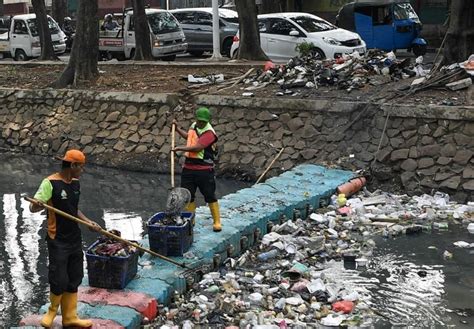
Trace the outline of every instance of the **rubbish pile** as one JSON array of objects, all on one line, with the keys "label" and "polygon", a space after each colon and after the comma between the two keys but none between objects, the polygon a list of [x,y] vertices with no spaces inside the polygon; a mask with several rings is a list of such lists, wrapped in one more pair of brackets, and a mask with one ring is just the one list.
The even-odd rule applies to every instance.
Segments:
[{"label": "rubbish pile", "polygon": [[[93,255],[104,256],[111,257],[109,256],[122,257],[127,257],[132,254],[136,253],[137,248],[126,244],[106,237],[103,237],[99,239],[98,243],[93,246],[88,252]],[[117,230],[112,230],[109,232],[119,237],[121,236],[121,232]]]},{"label": "rubbish pile", "polygon": [[[216,272],[208,273],[184,295],[176,294],[171,305],[163,309],[153,328],[192,328],[196,326],[236,328],[274,328],[334,326],[371,326],[380,314],[371,303],[369,293],[349,285],[342,280],[336,280],[329,274],[334,270],[331,264],[341,262],[358,271],[363,271],[370,263],[375,244],[373,236],[382,235],[388,238],[402,234],[420,234],[425,231],[445,229],[452,224],[468,225],[469,233],[474,223],[474,202],[463,206],[450,201],[448,195],[441,193],[410,197],[406,195],[394,195],[378,191],[371,193],[365,190],[348,199],[343,195],[332,196],[327,207],[312,211],[307,219],[297,218],[273,226],[271,231],[262,237],[260,245],[248,250],[237,258],[228,258]],[[455,242],[456,247],[473,248],[474,244]]]},{"label": "rubbish pile", "polygon": [[357,51],[353,53],[334,60],[322,60],[312,55],[292,58],[286,65],[277,66],[272,63],[266,65],[266,69],[257,71],[256,74],[244,80],[244,84],[251,85],[243,89],[247,91],[263,88],[270,84],[278,84],[283,91],[277,92],[277,96],[294,93],[290,89],[297,88],[307,88],[312,89],[324,86],[332,87],[349,92],[354,89],[360,89],[367,85],[379,85],[395,80],[426,75],[427,71],[423,66],[423,59],[420,55],[415,64],[411,63],[410,58],[398,60],[393,52],[385,53],[378,50],[369,50],[364,56],[360,55]]}]

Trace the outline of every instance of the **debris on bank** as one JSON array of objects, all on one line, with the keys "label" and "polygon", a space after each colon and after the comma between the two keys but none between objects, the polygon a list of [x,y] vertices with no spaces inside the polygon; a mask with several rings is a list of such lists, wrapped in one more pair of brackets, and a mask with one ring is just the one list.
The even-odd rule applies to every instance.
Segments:
[{"label": "debris on bank", "polygon": [[275,96],[304,96],[319,89],[324,90],[340,90],[349,93],[354,90],[370,88],[409,79],[407,82],[393,88],[394,98],[398,94],[406,95],[429,89],[442,89],[452,91],[462,90],[471,87],[474,74],[474,54],[465,62],[441,67],[437,64],[425,63],[422,55],[414,60],[410,58],[398,59],[394,52],[384,52],[380,50],[372,49],[362,55],[357,52],[334,59],[326,59],[322,60],[310,52],[308,55],[291,58],[286,64],[280,65],[268,61],[263,68],[250,70],[239,77],[235,77],[224,81],[223,75],[211,75],[203,77],[188,76],[189,88],[209,87],[209,85],[218,85],[216,91],[219,92],[240,85],[241,95],[245,97],[254,97],[257,91],[278,87],[275,91]]},{"label": "debris on bank", "polygon": [[[388,238],[403,234],[420,234],[425,231],[443,230],[454,224],[466,225],[469,231],[474,230],[474,202],[463,205],[450,201],[449,196],[443,193],[410,197],[406,195],[395,195],[378,191],[371,193],[365,190],[348,199],[343,195],[335,195],[316,211],[310,209],[308,218],[295,218],[273,226],[270,232],[262,237],[260,244],[237,258],[228,258],[216,272],[208,273],[184,295],[175,295],[172,304],[164,308],[152,328],[191,328],[199,326],[229,328],[274,328],[334,326],[372,326],[377,317],[384,315],[374,308],[366,291],[334,279],[329,273],[334,270],[334,262],[340,262],[358,271],[363,271],[370,263],[375,243],[372,237],[380,235]],[[454,243],[455,248],[473,248],[474,244],[459,241]],[[446,250],[446,257],[452,257],[452,253]]]}]

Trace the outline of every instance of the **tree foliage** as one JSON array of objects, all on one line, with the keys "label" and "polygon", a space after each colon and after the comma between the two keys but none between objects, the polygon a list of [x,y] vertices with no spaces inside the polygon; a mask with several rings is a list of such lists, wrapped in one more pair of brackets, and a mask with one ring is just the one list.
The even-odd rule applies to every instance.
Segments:
[{"label": "tree foliage", "polygon": [[83,81],[94,81],[98,76],[98,60],[99,24],[97,16],[98,4],[98,0],[79,0],[79,3],[77,12],[76,33],[69,62],[67,66],[53,86],[59,88],[63,88],[71,84],[75,86],[79,85]]}]

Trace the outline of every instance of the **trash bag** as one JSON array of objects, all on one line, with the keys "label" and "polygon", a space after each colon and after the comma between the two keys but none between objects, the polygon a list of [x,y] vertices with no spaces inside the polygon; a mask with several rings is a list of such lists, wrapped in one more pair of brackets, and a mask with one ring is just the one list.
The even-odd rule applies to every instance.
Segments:
[{"label": "trash bag", "polygon": [[191,199],[190,191],[184,188],[179,187],[177,188],[173,188],[170,192],[166,204],[165,214],[169,217],[174,217],[179,216]]}]

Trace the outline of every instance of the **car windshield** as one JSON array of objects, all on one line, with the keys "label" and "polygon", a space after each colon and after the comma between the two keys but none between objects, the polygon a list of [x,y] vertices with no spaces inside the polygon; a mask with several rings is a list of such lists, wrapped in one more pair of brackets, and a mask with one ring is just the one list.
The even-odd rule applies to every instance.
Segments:
[{"label": "car windshield", "polygon": [[[36,18],[32,19],[27,20],[28,26],[31,32],[31,34],[34,38],[35,37],[39,35],[38,26],[36,20]],[[55,34],[59,33],[59,26],[55,23],[57,22],[53,21],[49,16],[48,18],[48,25],[51,34]]]},{"label": "car windshield", "polygon": [[308,16],[298,16],[296,17],[291,17],[291,20],[298,24],[300,26],[309,33],[316,32],[320,32],[324,31],[333,30],[337,28],[337,27],[326,21],[312,17]]},{"label": "car windshield", "polygon": [[180,27],[176,19],[170,13],[166,12],[158,12],[160,13],[155,13],[147,15],[149,24],[154,35],[155,34],[161,34],[179,31]]},{"label": "car windshield", "polygon": [[417,20],[418,18],[417,14],[409,3],[402,3],[400,4],[396,4],[394,8],[394,15],[395,19],[400,20],[412,19]]}]

